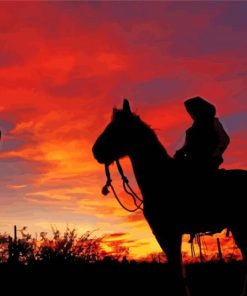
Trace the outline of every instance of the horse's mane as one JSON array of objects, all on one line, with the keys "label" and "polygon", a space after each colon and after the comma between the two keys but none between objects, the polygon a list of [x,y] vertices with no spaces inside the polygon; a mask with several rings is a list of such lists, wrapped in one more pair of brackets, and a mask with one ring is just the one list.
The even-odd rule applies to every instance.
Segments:
[{"label": "horse's mane", "polygon": [[143,135],[147,140],[145,144],[147,146],[153,143],[160,147],[163,153],[169,158],[170,158],[166,150],[162,144],[159,140],[157,135],[152,127],[143,121],[140,117],[140,116],[135,113],[132,112],[131,115],[126,115],[123,110],[115,109],[114,108],[112,118],[112,122],[115,121],[127,120],[133,124],[138,130],[138,134]]}]

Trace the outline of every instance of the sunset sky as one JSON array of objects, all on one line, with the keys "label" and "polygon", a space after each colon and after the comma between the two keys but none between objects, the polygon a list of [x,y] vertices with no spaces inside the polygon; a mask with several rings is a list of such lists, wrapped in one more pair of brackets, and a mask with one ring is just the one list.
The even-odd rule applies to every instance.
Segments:
[{"label": "sunset sky", "polygon": [[[190,126],[191,121],[184,108],[183,101],[187,98],[198,95],[204,97],[216,105],[219,117],[231,138],[231,143],[225,155],[225,168],[247,168],[247,37],[247,2],[120,2],[0,2],[0,128],[2,132],[0,151],[0,233],[13,231],[13,225],[26,226],[31,233],[43,231],[51,232],[51,224],[62,230],[68,225],[77,228],[80,233],[96,229],[98,234],[113,234],[112,238],[130,247],[132,255],[138,257],[160,250],[141,213],[129,214],[119,207],[112,195],[105,197],[101,196],[101,189],[105,182],[104,168],[94,160],[91,150],[93,143],[104,127],[110,120],[113,106],[121,107],[123,97],[129,98],[132,109],[154,128],[161,141],[171,155],[183,144],[185,130]],[[133,173],[127,159],[122,165],[135,188]],[[122,197],[121,180],[113,166],[114,184]]]}]

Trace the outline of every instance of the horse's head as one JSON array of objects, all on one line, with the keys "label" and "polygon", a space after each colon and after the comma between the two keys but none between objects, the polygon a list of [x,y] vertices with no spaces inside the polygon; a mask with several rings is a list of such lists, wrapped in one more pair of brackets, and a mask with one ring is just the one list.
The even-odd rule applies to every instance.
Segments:
[{"label": "horse's head", "polygon": [[99,163],[109,164],[116,160],[129,154],[131,134],[132,130],[131,129],[131,124],[136,116],[132,113],[127,99],[124,99],[123,104],[123,108],[119,110],[114,108],[111,122],[108,124],[103,132],[98,138],[95,143],[92,149],[94,156]]}]

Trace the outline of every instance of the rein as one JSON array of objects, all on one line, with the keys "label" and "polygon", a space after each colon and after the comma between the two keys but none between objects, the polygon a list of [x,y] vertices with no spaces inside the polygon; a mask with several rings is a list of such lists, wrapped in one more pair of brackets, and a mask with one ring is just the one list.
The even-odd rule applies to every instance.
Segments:
[{"label": "rein", "polygon": [[106,195],[110,192],[108,188],[110,187],[114,195],[114,196],[122,208],[129,212],[135,212],[139,209],[143,210],[143,199],[141,198],[137,195],[129,184],[129,180],[127,178],[124,174],[123,170],[120,163],[118,159],[117,158],[116,163],[117,167],[122,179],[123,183],[123,188],[126,193],[132,197],[135,207],[134,209],[130,209],[125,206],[120,199],[115,190],[113,185],[112,184],[112,180],[110,174],[109,165],[105,163],[105,172],[107,180],[106,183],[102,189],[102,195]]}]

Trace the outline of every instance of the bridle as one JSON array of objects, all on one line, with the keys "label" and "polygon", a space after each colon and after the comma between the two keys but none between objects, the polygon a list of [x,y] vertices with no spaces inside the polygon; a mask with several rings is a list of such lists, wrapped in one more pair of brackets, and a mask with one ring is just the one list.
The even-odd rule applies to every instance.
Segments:
[{"label": "bridle", "polygon": [[122,167],[118,159],[115,160],[119,173],[121,176],[123,183],[123,188],[126,193],[132,197],[135,207],[136,208],[131,209],[127,208],[122,202],[116,192],[112,184],[112,180],[110,175],[109,164],[105,164],[105,172],[107,180],[105,185],[103,186],[102,191],[102,195],[106,195],[110,192],[108,188],[110,187],[116,199],[123,209],[124,209],[129,212],[135,212],[140,209],[141,210],[143,210],[143,199],[141,198],[137,195],[129,184],[129,182],[127,178],[124,174]]}]

